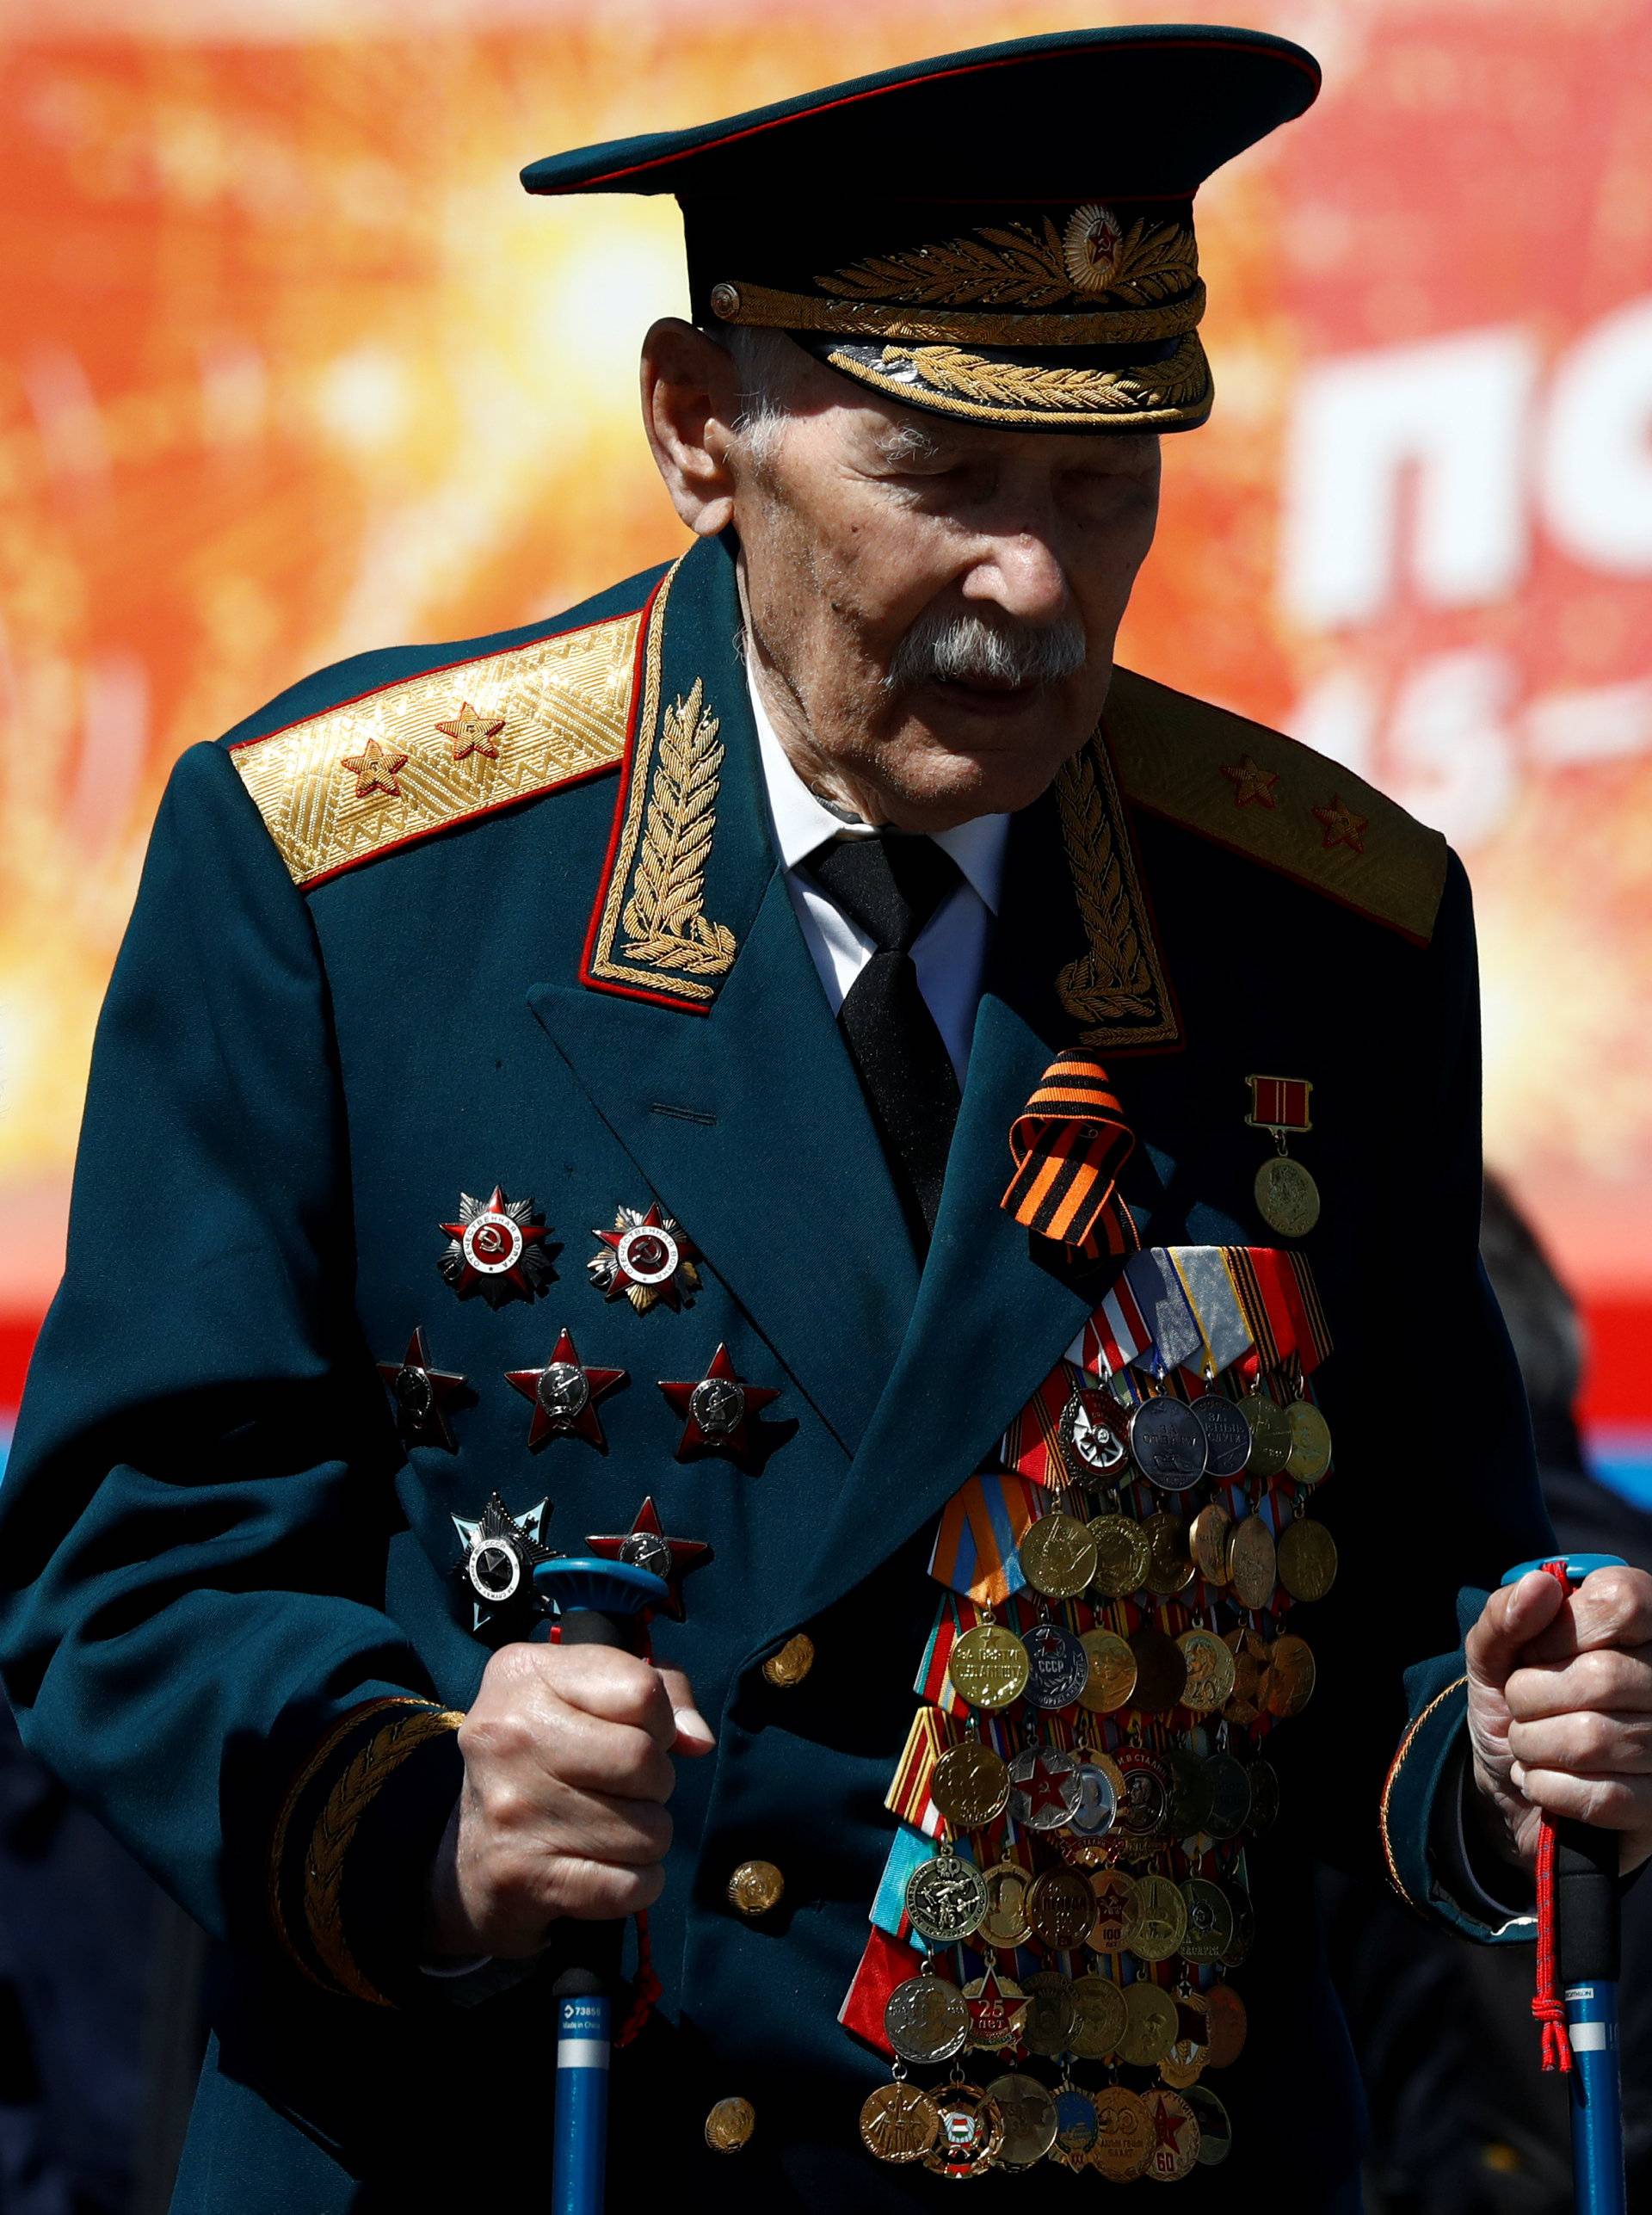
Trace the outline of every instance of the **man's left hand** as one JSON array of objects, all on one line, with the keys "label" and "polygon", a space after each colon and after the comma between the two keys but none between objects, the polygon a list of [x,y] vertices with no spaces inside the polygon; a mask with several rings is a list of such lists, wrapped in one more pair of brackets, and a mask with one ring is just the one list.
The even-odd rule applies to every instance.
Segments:
[{"label": "man's left hand", "polygon": [[1507,1857],[1532,1869],[1541,1815],[1573,1818],[1622,1834],[1620,1867],[1625,1873],[1652,1856],[1652,1574],[1628,1567],[1593,1570],[1569,1596],[1554,1576],[1537,1570],[1493,1594],[1466,1641],[1469,1717],[1474,1776],[1492,1834]]}]

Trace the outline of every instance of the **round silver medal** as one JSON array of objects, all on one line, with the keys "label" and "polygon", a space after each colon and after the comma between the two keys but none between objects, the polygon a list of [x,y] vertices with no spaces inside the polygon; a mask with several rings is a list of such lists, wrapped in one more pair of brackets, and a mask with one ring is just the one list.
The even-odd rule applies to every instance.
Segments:
[{"label": "round silver medal", "polygon": [[1237,1404],[1213,1389],[1193,1398],[1189,1406],[1204,1437],[1207,1456],[1205,1475],[1223,1482],[1242,1474],[1248,1465],[1252,1449],[1252,1434]]},{"label": "round silver medal", "polygon": [[1014,1819],[1025,1826],[1042,1832],[1064,1827],[1080,1804],[1082,1794],[1077,1763],[1072,1755],[1034,1743],[1024,1749],[1010,1762],[1010,1811]]},{"label": "round silver medal", "polygon": [[1075,1705],[1089,1681],[1089,1657],[1078,1638],[1057,1622],[1046,1620],[1036,1623],[1022,1635],[1031,1666],[1025,1695],[1033,1705],[1054,1712]]},{"label": "round silver medal", "polygon": [[1145,1400],[1131,1415],[1129,1436],[1131,1457],[1143,1473],[1160,1489],[1180,1491],[1197,1483],[1206,1471],[1206,1450],[1204,1432],[1187,1404],[1167,1395]]},{"label": "round silver medal", "polygon": [[920,2065],[934,2065],[950,2060],[962,2051],[970,2035],[971,2017],[968,2007],[958,1988],[934,1974],[921,1974],[902,1982],[891,1995],[885,2007],[885,2028],[891,2045],[903,2061]]},{"label": "round silver medal", "polygon": [[945,1852],[916,1866],[907,1879],[903,1898],[906,1915],[914,1930],[930,1945],[944,1946],[959,1943],[972,1935],[983,1922],[990,1903],[988,1888],[978,1869],[952,1852]]}]

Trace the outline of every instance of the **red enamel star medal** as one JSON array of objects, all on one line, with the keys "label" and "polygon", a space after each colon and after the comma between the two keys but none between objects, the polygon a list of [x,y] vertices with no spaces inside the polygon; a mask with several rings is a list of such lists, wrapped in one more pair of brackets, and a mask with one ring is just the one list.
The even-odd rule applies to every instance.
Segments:
[{"label": "red enamel star medal", "polygon": [[752,1418],[780,1396],[778,1388],[758,1387],[739,1379],[724,1344],[719,1344],[703,1379],[677,1382],[660,1380],[659,1386],[674,1411],[685,1418],[685,1426],[675,1456],[683,1462],[702,1454],[722,1454],[748,1468],[753,1443],[750,1435]]},{"label": "red enamel star medal", "polygon": [[620,1561],[650,1571],[666,1582],[670,1596],[658,1611],[675,1622],[686,1620],[681,1589],[681,1579],[712,1559],[712,1550],[708,1542],[669,1536],[664,1533],[652,1496],[645,1497],[628,1533],[588,1537],[586,1543],[591,1553],[598,1558]]},{"label": "red enamel star medal", "polygon": [[552,1436],[582,1438],[606,1453],[607,1441],[596,1410],[599,1400],[626,1381],[627,1373],[623,1368],[605,1368],[581,1364],[570,1331],[564,1327],[548,1362],[541,1367],[507,1373],[507,1380],[534,1405],[527,1443],[532,1450]]},{"label": "red enamel star medal", "polygon": [[511,1202],[497,1184],[486,1201],[461,1192],[459,1219],[439,1225],[452,1241],[438,1264],[444,1277],[462,1299],[478,1293],[495,1310],[512,1299],[533,1299],[550,1281],[554,1272],[544,1243],[549,1231],[532,1199]]},{"label": "red enamel star medal", "polygon": [[591,1280],[610,1300],[625,1296],[640,1315],[661,1301],[675,1311],[700,1289],[699,1251],[677,1224],[655,1203],[644,1212],[621,1206],[617,1211],[613,1228],[592,1231],[604,1249],[587,1262]]},{"label": "red enamel star medal", "polygon": [[456,1450],[456,1442],[446,1413],[447,1404],[466,1382],[464,1376],[432,1367],[422,1326],[414,1328],[401,1362],[381,1362],[375,1365],[395,1404],[398,1426],[404,1437],[414,1442],[438,1443],[450,1453]]},{"label": "red enamel star medal", "polygon": [[1026,1996],[1014,1981],[999,1977],[996,1965],[989,1965],[983,1977],[966,1984],[962,1990],[971,2021],[970,2045],[977,2049],[1001,2049],[1015,2044],[1027,2012]]}]

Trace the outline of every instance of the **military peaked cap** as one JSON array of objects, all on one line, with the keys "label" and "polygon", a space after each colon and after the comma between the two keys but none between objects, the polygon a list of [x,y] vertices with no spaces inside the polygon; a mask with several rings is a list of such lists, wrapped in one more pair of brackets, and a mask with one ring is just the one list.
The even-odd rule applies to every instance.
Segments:
[{"label": "military peaked cap", "polygon": [[1084,29],[1002,42],[867,76],[716,122],[550,156],[521,172],[530,193],[673,193],[684,211],[693,312],[699,323],[783,330],[841,373],[914,407],[968,419],[1027,429],[1160,430],[1196,427],[1211,411],[1212,380],[1197,329],[1205,304],[1192,218],[1195,191],[1216,168],[1310,106],[1321,83],[1314,58],[1291,42],[1252,29],[1161,25]]}]

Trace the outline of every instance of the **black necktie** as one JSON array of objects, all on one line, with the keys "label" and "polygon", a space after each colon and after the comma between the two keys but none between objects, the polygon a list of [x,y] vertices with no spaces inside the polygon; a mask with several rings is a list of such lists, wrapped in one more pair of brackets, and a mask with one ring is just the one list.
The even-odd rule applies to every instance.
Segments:
[{"label": "black necktie", "polygon": [[961,882],[961,872],[950,856],[928,836],[887,831],[871,836],[835,838],[810,858],[806,867],[838,908],[872,941],[874,949],[841,1003],[838,1021],[876,1123],[920,1254],[926,1250],[934,1225],[960,1095],[955,1071],[936,1022],[922,995],[909,948],[945,898]]}]

